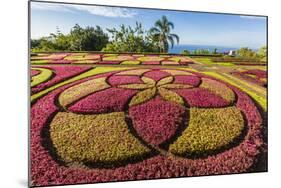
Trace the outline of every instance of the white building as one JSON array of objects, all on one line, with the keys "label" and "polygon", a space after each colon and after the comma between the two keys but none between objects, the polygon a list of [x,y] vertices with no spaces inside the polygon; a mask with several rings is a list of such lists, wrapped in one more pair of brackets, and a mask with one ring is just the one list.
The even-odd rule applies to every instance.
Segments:
[{"label": "white building", "polygon": [[233,56],[236,54],[234,50],[230,50],[228,54],[228,55]]}]

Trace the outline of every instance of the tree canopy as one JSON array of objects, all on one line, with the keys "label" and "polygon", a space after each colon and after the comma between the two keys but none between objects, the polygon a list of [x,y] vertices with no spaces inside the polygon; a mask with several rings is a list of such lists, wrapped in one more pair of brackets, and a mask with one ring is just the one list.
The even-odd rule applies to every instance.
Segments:
[{"label": "tree canopy", "polygon": [[152,37],[153,41],[155,41],[158,45],[160,49],[160,52],[168,52],[169,47],[169,43],[171,44],[171,48],[173,48],[175,41],[175,39],[178,44],[179,42],[179,36],[171,33],[171,30],[174,29],[174,24],[168,20],[166,16],[162,16],[162,18],[161,19],[156,21],[154,25],[155,26],[150,29],[150,34]]},{"label": "tree canopy", "polygon": [[77,24],[71,29],[71,30],[69,34],[62,34],[58,27],[56,33],[52,33],[47,37],[43,37],[37,40],[31,40],[31,47],[33,51],[99,51],[104,47],[105,47],[108,42],[109,38],[107,34],[98,26],[94,27],[86,26],[88,27],[83,28]]},{"label": "tree canopy", "polygon": [[119,29],[114,28],[106,30],[111,34],[112,38],[111,42],[106,45],[101,51],[110,52],[158,52],[158,46],[151,39],[147,34],[147,33],[142,27],[141,23],[136,22],[136,26],[133,28],[130,26],[124,26],[126,25],[122,24]]}]

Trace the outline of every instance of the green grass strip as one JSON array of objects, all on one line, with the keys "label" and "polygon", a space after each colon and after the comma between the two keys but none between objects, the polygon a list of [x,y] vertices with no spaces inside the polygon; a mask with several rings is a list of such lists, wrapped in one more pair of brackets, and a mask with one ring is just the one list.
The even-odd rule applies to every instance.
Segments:
[{"label": "green grass strip", "polygon": [[227,66],[231,66],[235,65],[235,64],[231,62],[226,62],[228,61],[224,62],[220,62],[218,63],[214,62],[209,58],[191,58],[201,63],[203,63],[209,65],[216,65]]},{"label": "green grass strip", "polygon": [[43,68],[30,68],[33,70],[37,70],[41,72],[37,75],[32,77],[31,82],[31,87],[33,87],[41,83],[47,81],[50,77],[51,79],[51,77],[53,73],[51,70]]},{"label": "green grass strip", "polygon": [[[263,109],[263,110],[267,111],[267,99],[264,97],[259,96],[256,92],[250,91],[250,90],[245,88],[243,85],[247,85],[247,84],[237,81],[240,83],[237,83],[230,78],[225,75],[222,75],[218,73],[212,72],[201,72],[207,75],[209,75],[227,82],[235,86],[245,92],[252,97],[255,101],[259,103]],[[247,86],[252,88],[254,87],[252,86]]]},{"label": "green grass strip", "polygon": [[108,73],[106,72],[121,70],[131,69],[133,68],[123,67],[99,67],[92,69],[75,77],[69,79],[65,81],[59,83],[50,87],[35,94],[31,96],[31,102],[35,101],[36,100],[42,96],[55,89],[70,83],[75,81],[80,80],[84,78],[99,74],[104,73]]},{"label": "green grass strip", "polygon": [[198,62],[210,65],[213,64],[212,60],[208,58],[191,58],[195,60],[195,61],[199,61]]}]

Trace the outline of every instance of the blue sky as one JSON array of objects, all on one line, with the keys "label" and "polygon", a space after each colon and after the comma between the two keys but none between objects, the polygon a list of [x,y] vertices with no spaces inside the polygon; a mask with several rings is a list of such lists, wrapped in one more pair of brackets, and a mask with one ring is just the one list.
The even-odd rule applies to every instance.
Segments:
[{"label": "blue sky", "polygon": [[168,19],[174,23],[175,27],[172,33],[178,34],[180,38],[180,44],[184,45],[188,44],[205,45],[211,45],[229,47],[243,47],[258,48],[266,44],[266,18],[264,17],[247,16],[220,14],[203,13],[157,10],[147,9],[125,8],[108,7],[100,6],[90,6],[66,4],[31,2],[31,38],[38,38],[49,35],[49,33],[56,31],[56,27],[59,27],[62,32],[66,34],[77,23],[81,26],[93,26],[98,25],[105,29],[108,28],[117,27],[122,24],[134,26],[136,21],[141,22],[146,30],[153,26],[156,20],[161,18],[162,15],[166,15]]}]

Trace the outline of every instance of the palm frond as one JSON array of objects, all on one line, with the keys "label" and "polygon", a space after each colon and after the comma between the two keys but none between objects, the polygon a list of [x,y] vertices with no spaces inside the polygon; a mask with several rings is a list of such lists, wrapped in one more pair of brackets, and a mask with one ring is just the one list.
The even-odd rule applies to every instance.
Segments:
[{"label": "palm frond", "polygon": [[176,39],[177,43],[179,43],[179,36],[175,34],[170,34],[170,36]]},{"label": "palm frond", "polygon": [[174,38],[172,36],[168,36],[168,39],[171,44],[171,48],[175,47],[174,46]]}]

